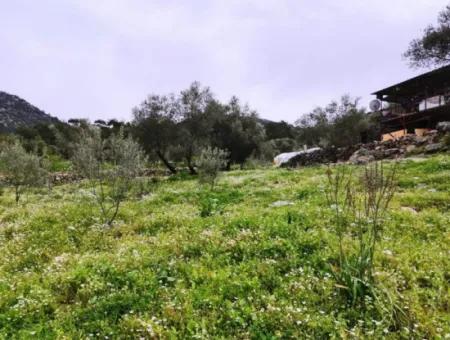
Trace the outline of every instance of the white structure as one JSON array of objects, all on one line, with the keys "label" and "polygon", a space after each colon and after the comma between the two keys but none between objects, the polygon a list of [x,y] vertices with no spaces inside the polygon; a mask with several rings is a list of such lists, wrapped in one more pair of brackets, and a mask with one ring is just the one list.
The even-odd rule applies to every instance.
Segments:
[{"label": "white structure", "polygon": [[273,161],[275,166],[280,166],[285,163],[287,162],[294,157],[298,155],[304,154],[311,153],[321,150],[321,148],[317,147],[315,148],[311,148],[304,151],[291,152],[287,153],[283,153],[276,156]]}]

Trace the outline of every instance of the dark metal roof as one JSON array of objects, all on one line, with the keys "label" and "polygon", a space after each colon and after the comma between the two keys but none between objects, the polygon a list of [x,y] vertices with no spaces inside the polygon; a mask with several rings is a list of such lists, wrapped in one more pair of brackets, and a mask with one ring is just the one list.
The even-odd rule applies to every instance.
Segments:
[{"label": "dark metal roof", "polygon": [[432,91],[442,89],[446,87],[450,87],[450,65],[442,67],[407,80],[397,84],[378,91],[373,93],[373,95],[381,96],[386,95],[394,97],[409,96],[413,96],[428,90]]}]

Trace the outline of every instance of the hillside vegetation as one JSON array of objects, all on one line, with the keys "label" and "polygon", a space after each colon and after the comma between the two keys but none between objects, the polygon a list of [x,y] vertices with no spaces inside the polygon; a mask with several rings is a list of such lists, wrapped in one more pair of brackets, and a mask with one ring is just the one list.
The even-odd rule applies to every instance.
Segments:
[{"label": "hillside vegetation", "polygon": [[226,338],[331,338],[335,337],[442,338],[450,336],[450,300],[449,296],[450,264],[450,155],[440,155],[421,160],[402,160],[398,166],[398,190],[394,197],[375,258],[375,278],[377,286],[386,293],[382,301],[367,300],[362,306],[348,301],[333,276],[332,265],[338,261],[338,241],[332,225],[332,214],[325,200],[326,166],[312,167],[295,170],[269,169],[230,171],[221,177],[212,192],[208,186],[200,186],[196,178],[181,174],[166,178],[144,179],[124,204],[115,223],[110,228],[101,224],[98,210],[85,183],[56,186],[50,193],[45,189],[37,189],[26,194],[19,205],[15,204],[13,191],[7,188],[0,197],[0,338]]},{"label": "hillside vegetation", "polygon": [[39,124],[46,124],[59,122],[57,121],[59,120],[51,116],[19,97],[2,91],[0,91],[0,132],[5,132],[12,131],[19,127],[30,127]]}]

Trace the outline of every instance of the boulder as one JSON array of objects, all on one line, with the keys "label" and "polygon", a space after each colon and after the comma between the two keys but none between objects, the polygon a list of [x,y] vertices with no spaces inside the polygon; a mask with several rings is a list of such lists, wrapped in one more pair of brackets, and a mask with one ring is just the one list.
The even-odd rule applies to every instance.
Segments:
[{"label": "boulder", "polygon": [[367,164],[367,163],[375,160],[375,158],[372,153],[372,152],[366,149],[367,148],[362,148],[353,153],[354,154],[350,157],[349,162],[352,164]]},{"label": "boulder", "polygon": [[359,156],[355,158],[351,159],[350,158],[350,163],[357,165],[362,165],[366,164],[375,160],[375,158],[373,155],[370,155],[366,156]]},{"label": "boulder", "polygon": [[410,144],[412,145],[407,145],[405,150],[406,150],[407,153],[411,153],[415,151],[417,148],[417,146],[415,145]]},{"label": "boulder", "polygon": [[429,136],[436,135],[438,132],[438,130],[434,129],[433,130],[425,131],[423,135],[425,136]]},{"label": "boulder", "polygon": [[412,214],[417,214],[417,211],[413,208],[411,207],[403,206],[400,208],[401,210],[402,211],[408,212]]},{"label": "boulder", "polygon": [[443,143],[432,143],[434,144],[429,144],[425,146],[425,152],[430,153],[438,152],[444,149],[444,147]]},{"label": "boulder", "polygon": [[402,150],[398,148],[390,148],[392,149],[387,149],[383,151],[383,158],[394,158],[399,155],[402,154]]},{"label": "boulder", "polygon": [[427,143],[428,140],[426,136],[417,136],[415,141],[415,145],[419,146]]},{"label": "boulder", "polygon": [[440,131],[438,132],[443,133],[450,132],[450,122],[448,121],[442,121],[444,122],[439,122],[436,126],[437,131]]},{"label": "boulder", "polygon": [[277,201],[275,202],[274,202],[269,206],[273,207],[277,207],[290,206],[295,204],[291,201]]}]

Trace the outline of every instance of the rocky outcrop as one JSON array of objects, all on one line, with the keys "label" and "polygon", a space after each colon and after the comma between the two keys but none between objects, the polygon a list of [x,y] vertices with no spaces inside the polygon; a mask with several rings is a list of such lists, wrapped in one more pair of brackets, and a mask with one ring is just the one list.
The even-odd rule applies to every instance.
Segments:
[{"label": "rocky outcrop", "polygon": [[375,160],[399,158],[416,154],[424,153],[428,154],[448,151],[448,146],[442,141],[448,133],[446,129],[450,128],[450,123],[443,121],[441,125],[438,124],[438,129],[429,131],[423,136],[409,135],[393,140],[381,142],[376,141],[372,143],[361,145],[359,147],[348,160],[351,164],[363,164]]}]

